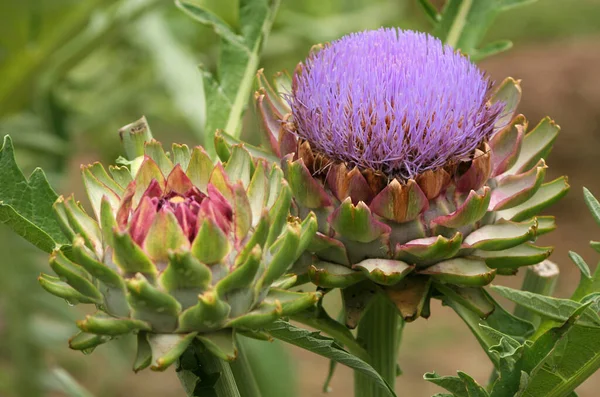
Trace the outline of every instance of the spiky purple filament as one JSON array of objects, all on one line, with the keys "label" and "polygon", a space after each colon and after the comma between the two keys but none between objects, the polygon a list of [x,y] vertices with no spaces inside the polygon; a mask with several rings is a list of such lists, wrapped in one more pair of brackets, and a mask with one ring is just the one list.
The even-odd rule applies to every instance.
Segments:
[{"label": "spiky purple filament", "polygon": [[469,155],[483,140],[491,135],[503,107],[500,103],[490,106],[488,102],[490,82],[468,58],[443,45],[438,39],[423,33],[382,28],[375,31],[368,31],[345,36],[308,57],[301,72],[295,75],[293,93],[288,97],[298,137],[309,141],[312,147],[334,160],[365,168],[380,170],[390,177],[411,178],[427,170],[438,168]]}]

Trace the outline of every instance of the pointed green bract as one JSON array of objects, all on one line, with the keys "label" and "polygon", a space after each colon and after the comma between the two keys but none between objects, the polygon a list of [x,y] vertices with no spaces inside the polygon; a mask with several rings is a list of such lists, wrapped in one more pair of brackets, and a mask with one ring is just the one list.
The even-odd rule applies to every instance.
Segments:
[{"label": "pointed green bract", "polygon": [[248,187],[251,178],[254,171],[254,165],[248,151],[241,145],[237,145],[232,147],[232,153],[224,169],[232,180],[238,180],[243,183],[244,189]]},{"label": "pointed green bract", "polygon": [[143,274],[151,280],[155,279],[157,274],[157,270],[151,260],[133,240],[128,232],[115,231],[113,236],[114,246],[114,261],[124,273],[132,275],[139,272]]},{"label": "pointed green bract", "polygon": [[430,222],[434,225],[438,225],[450,228],[457,228],[472,224],[480,220],[486,214],[490,201],[490,188],[485,187],[482,194],[480,194],[472,190],[471,191],[464,202],[457,210],[450,214],[436,218]]},{"label": "pointed green bract", "polygon": [[92,278],[84,269],[67,259],[61,251],[54,251],[50,259],[50,265],[54,272],[80,293],[96,303],[101,303],[103,299],[102,295],[90,280]]},{"label": "pointed green bract", "polygon": [[311,209],[330,205],[330,200],[324,190],[312,177],[309,171],[302,160],[297,161],[293,161],[288,160],[286,169],[285,167],[286,178],[290,185],[295,199],[303,205]]},{"label": "pointed green bract", "polygon": [[116,183],[120,185],[121,188],[125,189],[129,184],[129,183],[133,181],[133,178],[130,171],[127,167],[121,166],[109,166],[109,171],[112,177]]},{"label": "pointed green bract", "polygon": [[485,226],[475,231],[465,238],[464,243],[467,247],[488,251],[496,251],[510,248],[535,238],[538,226],[537,219],[531,221],[520,223],[505,221],[501,221],[497,224]]},{"label": "pointed green bract", "polygon": [[142,274],[138,273],[135,278],[130,279],[126,281],[128,293],[128,301],[132,309],[132,314],[134,318],[142,320],[152,325],[153,329],[159,332],[173,332],[177,327],[177,317],[181,311],[181,304],[173,297],[150,284]]},{"label": "pointed green bract", "polygon": [[69,347],[74,350],[89,351],[100,345],[109,341],[110,337],[92,334],[89,334],[84,332],[80,332],[69,339]]},{"label": "pointed green bract", "polygon": [[190,251],[177,251],[169,254],[169,264],[160,276],[159,280],[160,284],[164,289],[175,297],[178,301],[187,303],[191,298],[194,303],[197,299],[197,295],[207,290],[211,284],[212,274],[209,267],[196,259]]},{"label": "pointed green bract", "polygon": [[557,201],[567,193],[570,187],[565,177],[560,177],[553,181],[543,184],[535,194],[526,202],[515,207],[502,211],[498,211],[498,216],[507,220],[520,221],[536,215],[544,209]]},{"label": "pointed green bract", "polygon": [[273,255],[271,260],[268,264],[268,267],[262,282],[266,285],[270,284],[285,273],[289,267],[289,263],[294,262],[297,258],[298,245],[300,240],[300,229],[299,227],[288,224],[286,229],[279,238],[273,245],[278,245],[277,251],[272,253]]},{"label": "pointed green bract", "polygon": [[[215,287],[218,296],[222,298],[232,291],[242,289],[249,289],[253,285],[261,264],[262,251],[259,246],[255,246],[248,256],[245,262],[235,268],[225,277],[218,282]],[[249,307],[252,303],[254,302],[249,302]]]},{"label": "pointed green bract", "polygon": [[178,332],[188,332],[193,330],[201,332],[221,327],[225,322],[232,308],[227,303],[223,301],[213,292],[207,292],[199,296],[196,305],[185,310],[180,314]]},{"label": "pointed green bract", "polygon": [[136,373],[141,370],[146,368],[151,365],[152,359],[152,350],[150,345],[148,341],[147,332],[139,332],[136,337],[137,339],[137,346],[136,357],[133,365],[133,369]]},{"label": "pointed green bract", "polygon": [[172,334],[158,334],[150,333],[147,335],[149,347],[150,345],[152,361],[150,369],[157,371],[163,371],[176,361],[190,344],[196,336],[196,333],[191,333],[182,335]]},{"label": "pointed green bract", "polygon": [[326,288],[346,288],[364,279],[364,275],[360,272],[355,271],[348,267],[329,262],[320,261],[311,265],[308,271],[308,274],[311,282],[318,286]]},{"label": "pointed green bract", "polygon": [[164,176],[169,175],[174,166],[170,158],[166,154],[162,146],[162,144],[155,140],[150,140],[152,141],[146,142],[144,151],[146,156],[153,160],[160,170]]},{"label": "pointed green bract", "polygon": [[191,250],[193,254],[199,261],[210,265],[221,261],[228,253],[230,249],[230,244],[226,236],[221,229],[210,220],[206,219],[201,226],[197,237],[192,245]]},{"label": "pointed green bract", "polygon": [[134,319],[130,319],[110,317],[100,313],[92,316],[88,315],[83,321],[78,321],[77,325],[82,331],[102,335],[115,336],[129,333],[133,331],[149,331],[152,327],[146,322]]},{"label": "pointed green bract", "polygon": [[88,247],[96,252],[98,252],[100,248],[102,239],[101,233],[97,223],[85,213],[80,204],[76,202],[72,196],[65,200],[61,195],[56,202],[59,206],[62,201],[64,204],[65,212],[71,228],[74,232],[81,235],[84,239]]},{"label": "pointed green bract", "polygon": [[370,279],[382,285],[394,285],[404,278],[407,274],[414,270],[414,267],[404,262],[397,260],[375,259],[366,259],[352,266],[355,269],[359,269]]},{"label": "pointed green bract", "polygon": [[152,224],[149,229],[148,234],[144,242],[144,249],[153,261],[161,263],[167,263],[170,252],[189,248],[190,244],[188,239],[179,225],[175,215],[171,212],[163,211],[159,211]]},{"label": "pointed green bract", "polygon": [[514,247],[503,250],[495,251],[476,250],[471,255],[477,257],[484,259],[487,266],[494,269],[505,268],[514,268],[532,265],[539,263],[549,257],[553,250],[553,247],[538,247],[529,243],[525,243]]},{"label": "pointed green bract", "polygon": [[233,361],[237,356],[237,351],[235,347],[234,337],[235,337],[233,329],[229,328],[214,333],[198,335],[198,338],[211,353],[220,358],[227,361]]},{"label": "pointed green bract", "polygon": [[531,131],[525,135],[520,154],[516,162],[513,166],[510,171],[523,172],[530,170],[539,160],[547,157],[557,136],[560,131],[560,127],[552,120],[547,116]]},{"label": "pointed green bract", "polygon": [[364,243],[368,243],[376,239],[385,233],[389,233],[391,228],[375,219],[368,206],[361,202],[355,206],[352,203],[350,198],[347,198],[336,211],[332,213],[330,220],[331,226],[341,235],[347,238]]},{"label": "pointed green bract", "polygon": [[443,236],[431,237],[412,240],[403,245],[399,245],[396,250],[396,258],[410,262],[416,261],[418,265],[419,262],[434,261],[450,258],[458,253],[462,242],[462,234],[458,232],[451,238],[447,238]]},{"label": "pointed green bract", "polygon": [[68,284],[60,280],[60,278],[42,274],[38,277],[38,281],[45,290],[54,295],[64,299],[72,304],[79,303],[96,303],[96,300],[85,295],[79,292]]},{"label": "pointed green bract", "polygon": [[449,283],[465,287],[474,287],[483,286],[489,284],[494,278],[496,271],[487,267],[484,260],[465,258],[456,258],[440,262],[421,271],[418,273],[429,275],[436,280],[445,283]]},{"label": "pointed green bract", "polygon": [[198,187],[201,191],[206,192],[206,188],[213,166],[212,161],[202,147],[195,147],[192,152],[190,161],[186,170],[186,174],[192,181],[194,185]]}]

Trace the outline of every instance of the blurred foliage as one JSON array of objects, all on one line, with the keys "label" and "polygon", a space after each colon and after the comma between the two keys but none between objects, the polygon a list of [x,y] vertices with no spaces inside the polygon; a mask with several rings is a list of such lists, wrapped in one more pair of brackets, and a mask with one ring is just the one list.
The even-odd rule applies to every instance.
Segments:
[{"label": "blurred foliage", "polygon": [[[156,137],[166,143],[178,141],[196,144],[204,140],[206,116],[202,76],[195,66],[201,63],[211,72],[217,68],[218,38],[211,28],[195,23],[168,1],[150,0],[32,0],[19,2],[7,0],[0,4],[0,134],[10,133],[19,152],[20,165],[28,175],[35,166],[43,167],[57,191],[67,193],[60,185],[80,189],[80,184],[69,179],[76,164],[96,160],[113,160],[120,152],[115,138],[118,128],[145,114],[158,131],[168,131],[169,135]],[[89,396],[62,368],[81,380],[90,367],[100,367],[106,376],[130,371],[123,356],[132,354],[127,339],[113,348],[101,347],[99,353],[85,359],[66,351],[67,339],[73,332],[73,319],[81,315],[60,300],[47,295],[36,283],[36,276],[47,267],[45,256],[36,254],[34,248],[0,227],[0,249],[4,252],[0,282],[0,395],[10,397],[38,397],[60,389],[62,395]],[[269,75],[281,69],[293,70],[297,62],[303,59],[313,44],[332,40],[352,31],[388,26],[427,30],[431,27],[416,0],[283,0],[271,34],[264,48],[261,64]],[[511,39],[519,45],[530,40],[554,40],[568,36],[598,33],[597,17],[600,13],[600,0],[569,2],[558,0],[541,0],[533,6],[520,7],[499,16],[484,41]],[[209,9],[234,29],[239,29],[238,0],[194,0]],[[245,138],[255,143],[259,141],[259,123],[250,110],[244,129]],[[94,386],[95,395],[118,396],[120,376],[113,376],[114,381]],[[444,1],[431,1],[439,8]]]}]

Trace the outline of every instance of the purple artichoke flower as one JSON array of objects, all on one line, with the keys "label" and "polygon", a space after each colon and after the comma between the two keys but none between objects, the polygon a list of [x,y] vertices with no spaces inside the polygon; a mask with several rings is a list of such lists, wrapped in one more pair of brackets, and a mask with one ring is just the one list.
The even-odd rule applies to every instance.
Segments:
[{"label": "purple artichoke flower", "polygon": [[428,316],[429,297],[442,295],[478,309],[483,317],[490,312],[480,304],[490,299],[482,290],[497,274],[513,274],[522,266],[538,263],[549,256],[553,248],[531,245],[537,236],[555,229],[554,218],[536,214],[565,194],[569,187],[564,177],[545,184],[546,160],[560,128],[547,117],[528,133],[526,119],[515,112],[521,95],[520,83],[509,77],[492,90],[492,83],[471,60],[429,35],[394,29],[383,29],[353,34],[315,49],[288,80],[284,74],[277,75],[274,88],[259,70],[260,90],[255,94],[271,148],[280,158],[300,216],[316,213],[320,229],[308,250],[312,256],[297,264],[295,270],[323,288],[343,288],[348,327],[356,326],[371,291],[379,289],[393,301],[406,321]]},{"label": "purple artichoke flower", "polygon": [[292,95],[287,97],[295,122],[294,131],[299,138],[309,141],[315,150],[324,154],[334,161],[344,162],[350,165],[382,171],[388,176],[410,179],[427,170],[435,169],[467,157],[486,139],[490,137],[499,118],[502,104],[489,104],[489,95],[491,83],[469,59],[427,34],[385,28],[348,35],[311,54],[295,78]]}]

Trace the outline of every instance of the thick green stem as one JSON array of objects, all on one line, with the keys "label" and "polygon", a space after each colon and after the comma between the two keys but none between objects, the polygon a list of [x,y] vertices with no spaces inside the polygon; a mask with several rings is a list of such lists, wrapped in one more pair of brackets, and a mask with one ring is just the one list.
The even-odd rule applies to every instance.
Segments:
[{"label": "thick green stem", "polygon": [[[392,388],[395,383],[398,351],[402,326],[402,321],[398,314],[397,309],[384,297],[379,295],[375,298],[359,323],[358,334],[358,339],[370,356],[370,363],[373,367]],[[386,391],[375,383],[372,379],[355,372],[355,397],[383,397],[388,395]]]},{"label": "thick green stem", "polygon": [[[548,260],[545,260],[538,264],[527,267],[521,290],[547,296],[552,295],[556,286],[559,274],[559,269],[556,264]],[[536,335],[546,331],[548,327],[540,327],[541,317],[529,310],[517,305],[514,311],[514,315],[530,322],[536,327]],[[493,370],[488,383],[490,389],[498,377],[498,372]]]},{"label": "thick green stem", "polygon": [[180,358],[177,373],[179,379],[188,397],[212,396],[219,397],[241,397],[232,371],[229,363],[215,356],[200,345],[194,342],[184,353]]},{"label": "thick green stem", "polygon": [[233,375],[236,380],[241,397],[261,397],[261,393],[257,383],[244,348],[244,343],[238,336],[237,343],[238,354],[236,360],[231,363],[231,368]]},{"label": "thick green stem", "polygon": [[[525,276],[521,290],[543,295],[550,296],[554,291],[559,274],[559,270],[558,266],[549,260],[545,260],[539,264],[527,267]],[[540,317],[534,313],[520,306],[516,306],[514,313],[516,316],[531,322],[537,327],[540,321]]]}]

